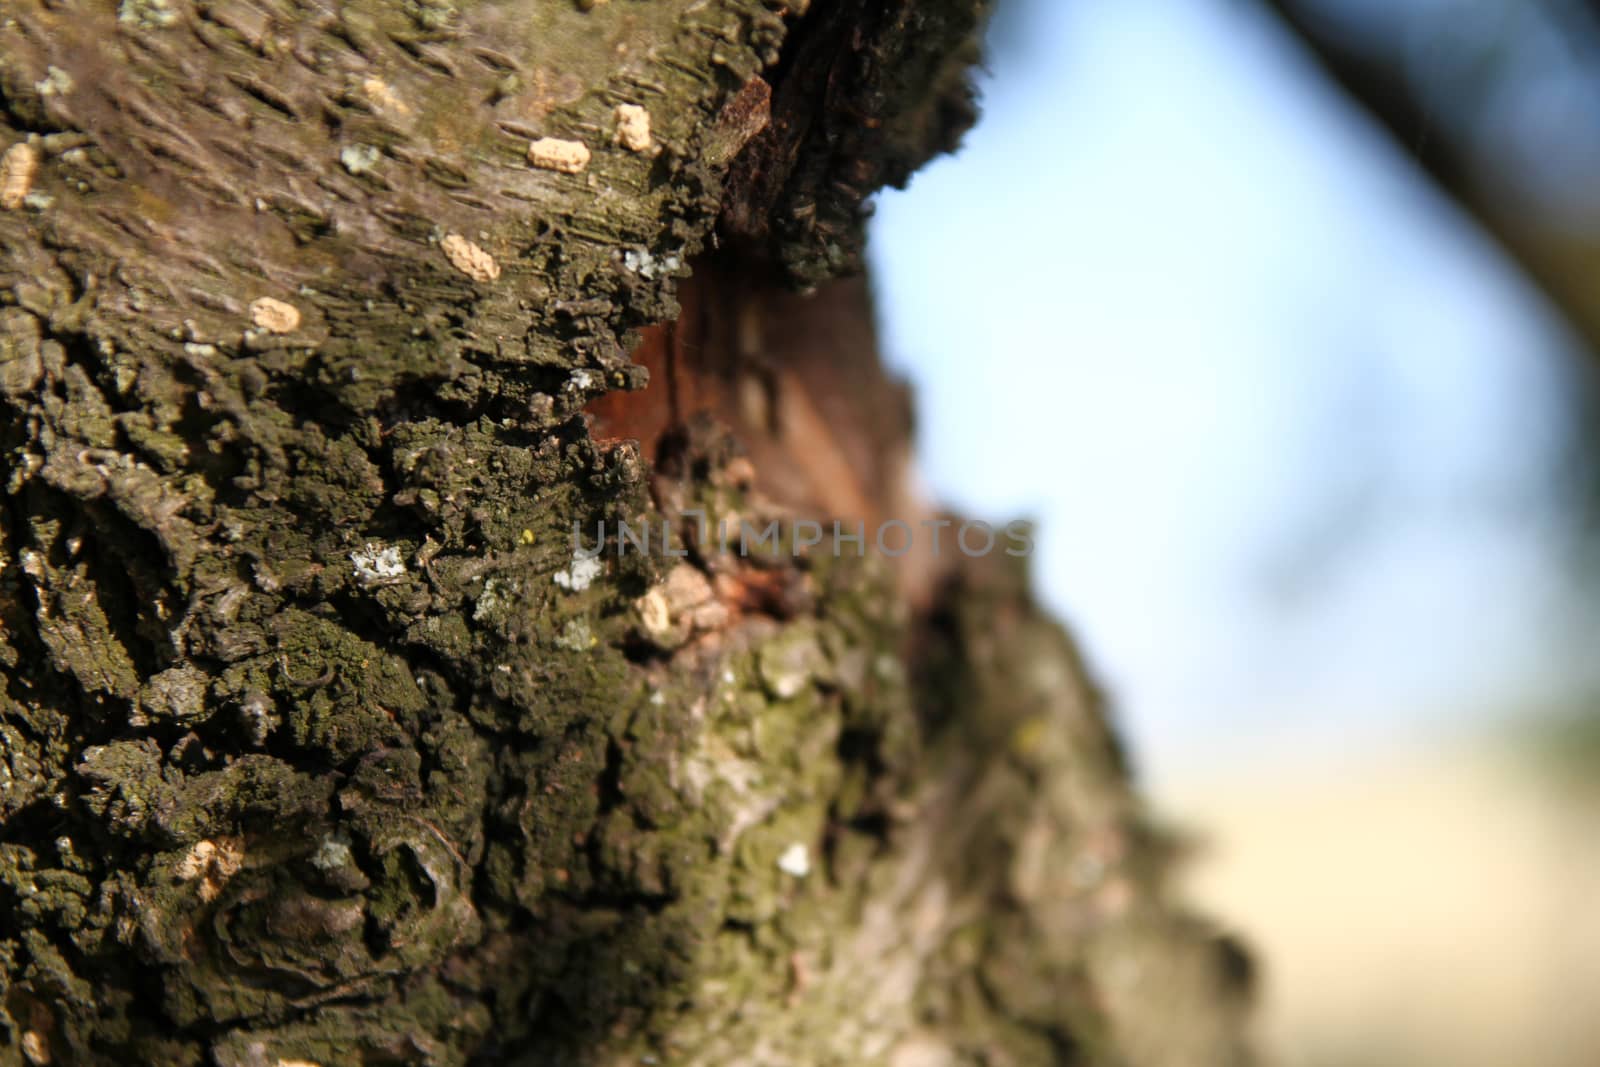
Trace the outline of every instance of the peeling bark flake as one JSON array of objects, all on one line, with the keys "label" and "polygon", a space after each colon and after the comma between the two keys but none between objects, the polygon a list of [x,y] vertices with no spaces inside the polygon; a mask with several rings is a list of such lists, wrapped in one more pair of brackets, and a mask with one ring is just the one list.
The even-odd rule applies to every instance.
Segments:
[{"label": "peeling bark flake", "polygon": [[399,115],[409,115],[412,109],[396,94],[392,88],[379,78],[369,77],[362,82],[362,89],[369,102],[378,109],[392,112]]},{"label": "peeling bark flake", "polygon": [[201,840],[190,849],[177,868],[177,876],[184,881],[199,880],[199,891],[202,901],[210,902],[219,895],[223,887],[242,867],[244,855],[243,844],[236,838],[222,837],[215,840]]},{"label": "peeling bark flake", "polygon": [[34,1067],[47,1067],[52,1061],[52,1056],[45,1037],[36,1030],[28,1030],[22,1035],[21,1044],[22,1051],[28,1063]]},{"label": "peeling bark flake", "polygon": [[440,243],[441,249],[453,267],[474,280],[483,283],[492,282],[500,277],[500,267],[491,255],[476,244],[459,234],[452,233],[445,236]]},{"label": "peeling bark flake", "polygon": [[618,144],[631,152],[646,152],[652,144],[651,129],[651,117],[649,111],[642,106],[630,104],[623,104],[616,107],[615,114],[617,126],[616,139]]},{"label": "peeling bark flake", "polygon": [[534,141],[530,144],[527,153],[529,162],[536,167],[568,174],[576,174],[585,170],[591,159],[590,150],[582,142],[546,137]]},{"label": "peeling bark flake", "polygon": [[33,146],[25,142],[18,142],[7,149],[0,159],[0,208],[10,211],[21,207],[31,189],[38,166],[38,152]]},{"label": "peeling bark flake", "polygon": [[301,313],[296,307],[286,302],[270,297],[261,297],[252,302],[249,309],[250,318],[253,325],[274,334],[288,334],[298,329],[301,323]]}]

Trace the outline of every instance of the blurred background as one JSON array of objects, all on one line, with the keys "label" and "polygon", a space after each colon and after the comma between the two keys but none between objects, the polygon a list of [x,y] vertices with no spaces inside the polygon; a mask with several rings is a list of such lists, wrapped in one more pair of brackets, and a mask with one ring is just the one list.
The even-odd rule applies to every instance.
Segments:
[{"label": "blurred background", "polygon": [[879,200],[872,246],[888,358],[919,388],[922,471],[933,495],[975,516],[1039,520],[1036,584],[1085,645],[1157,811],[1200,843],[1184,889],[1252,942],[1263,968],[1262,1046],[1288,1067],[1592,1067],[1600,1057],[1600,456],[1600,4],[1570,0],[1000,0],[983,86],[984,117],[960,151]]}]

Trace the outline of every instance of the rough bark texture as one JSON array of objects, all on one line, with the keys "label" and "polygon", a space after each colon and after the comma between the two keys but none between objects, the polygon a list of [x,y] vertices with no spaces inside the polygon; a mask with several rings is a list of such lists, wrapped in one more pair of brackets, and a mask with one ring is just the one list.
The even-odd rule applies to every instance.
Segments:
[{"label": "rough bark texture", "polygon": [[[0,653],[0,1064],[470,1064],[1235,1064],[1246,971],[1237,952],[1163,898],[1167,847],[1147,829],[1069,640],[1032,606],[1016,560],[946,555],[904,564],[778,546],[748,559],[716,552],[681,515],[696,505],[717,519],[904,514],[905,400],[876,368],[864,287],[825,280],[856,262],[862,198],[954,141],[972,112],[965,78],[984,4],[975,0],[594,0],[6,0],[0,8],[0,150],[13,146],[0,186]],[[570,529],[644,518],[670,525],[672,551],[575,560]],[[592,157],[578,172],[529,165],[530,141],[582,141]],[[618,143],[618,105],[649,110],[651,145]]]}]

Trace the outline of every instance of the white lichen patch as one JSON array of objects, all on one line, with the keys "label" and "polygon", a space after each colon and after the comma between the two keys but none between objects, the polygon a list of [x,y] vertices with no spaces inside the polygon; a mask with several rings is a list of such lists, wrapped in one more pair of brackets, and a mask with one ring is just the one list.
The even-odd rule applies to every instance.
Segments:
[{"label": "white lichen patch", "polygon": [[457,233],[449,233],[440,242],[440,247],[453,267],[470,278],[481,283],[492,282],[500,277],[500,267],[491,255],[472,241]]},{"label": "white lichen patch", "polygon": [[39,163],[38,151],[28,142],[19,142],[9,147],[0,158],[0,208],[10,211],[21,207],[32,187]]},{"label": "white lichen patch", "polygon": [[300,1059],[294,1059],[278,1058],[274,1067],[320,1067],[322,1066],[314,1061]]},{"label": "white lichen patch", "polygon": [[796,842],[787,847],[777,860],[777,865],[780,870],[798,879],[807,877],[811,869],[808,848],[802,843]]},{"label": "white lichen patch", "polygon": [[232,837],[201,840],[193,846],[179,863],[176,873],[181,881],[199,881],[199,891],[202,901],[209,902],[215,899],[226,884],[242,867],[244,852],[242,840]]},{"label": "white lichen patch", "polygon": [[353,863],[353,854],[347,840],[331,835],[324,838],[311,858],[311,863],[322,871],[336,871],[347,867]]},{"label": "white lichen patch", "polygon": [[490,578],[485,582],[483,590],[477,600],[473,615],[474,621],[483,621],[490,618],[508,604],[510,595],[514,595],[521,588],[516,581],[504,582],[496,578]]},{"label": "white lichen patch", "polygon": [[533,166],[568,174],[577,174],[585,170],[591,159],[590,150],[582,142],[546,137],[534,141],[528,146],[527,159]]},{"label": "white lichen patch", "polygon": [[170,0],[122,0],[118,12],[118,18],[121,23],[147,29],[160,29],[169,27],[177,23],[179,16]]},{"label": "white lichen patch", "polygon": [[570,651],[579,652],[588,651],[598,643],[586,619],[578,618],[569,620],[556,640],[557,646]]},{"label": "white lichen patch", "polygon": [[826,658],[814,632],[807,628],[800,627],[761,648],[758,660],[759,675],[763,685],[770,695],[779,700],[793,699],[808,687],[826,669]]},{"label": "white lichen patch", "polygon": [[45,77],[34,84],[34,89],[40,96],[47,97],[55,95],[63,95],[70,92],[74,86],[74,80],[69,72],[53,65],[48,65]]},{"label": "white lichen patch", "polygon": [[616,140],[619,145],[632,152],[646,152],[652,145],[651,127],[651,117],[649,111],[642,106],[631,104],[621,104],[615,109],[616,131]]},{"label": "white lichen patch", "polygon": [[658,259],[649,250],[625,250],[623,254],[623,264],[626,269],[652,281],[658,273],[669,274],[678,270],[681,265],[681,258],[673,253]]},{"label": "white lichen patch", "polygon": [[445,30],[457,16],[458,12],[454,0],[410,0],[405,6],[418,28],[427,31],[438,31]]},{"label": "white lichen patch", "polygon": [[395,581],[407,574],[399,547],[371,542],[349,555],[358,583],[368,587]]},{"label": "white lichen patch", "polygon": [[382,152],[374,146],[362,143],[345,146],[340,153],[340,164],[352,175],[359,176],[370,172],[376,168],[382,158]]},{"label": "white lichen patch", "polygon": [[249,308],[249,315],[253,325],[274,334],[288,334],[299,328],[301,321],[301,313],[294,305],[271,297],[264,296],[253,301]]},{"label": "white lichen patch", "polygon": [[556,585],[565,590],[573,592],[581,592],[587,589],[602,572],[603,565],[598,555],[578,555],[572,562],[569,567],[556,573],[553,579]]}]

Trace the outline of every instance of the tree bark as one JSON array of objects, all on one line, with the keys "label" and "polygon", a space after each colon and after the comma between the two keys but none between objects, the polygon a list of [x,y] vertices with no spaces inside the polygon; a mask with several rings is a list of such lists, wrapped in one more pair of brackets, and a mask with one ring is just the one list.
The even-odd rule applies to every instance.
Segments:
[{"label": "tree bark", "polygon": [[[1031,603],[1019,560],[923,547],[897,561],[830,539],[799,552],[808,522],[935,521],[904,487],[910,405],[875,362],[869,297],[856,268],[864,198],[955,142],[973,114],[968,84],[984,0],[8,0],[0,12],[0,435],[0,821],[0,1063],[259,1066],[369,1064],[1227,1064],[1243,1062],[1244,957],[1165,896],[1171,845],[1147,823],[1071,641]],[[719,550],[712,531],[741,524],[783,531],[753,554]],[[655,535],[651,553],[618,551],[618,523]],[[614,539],[595,560],[574,552],[603,522]]]}]

